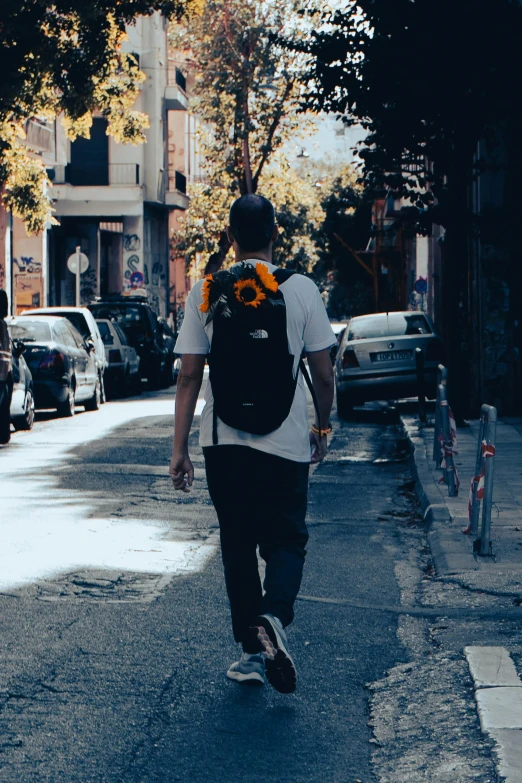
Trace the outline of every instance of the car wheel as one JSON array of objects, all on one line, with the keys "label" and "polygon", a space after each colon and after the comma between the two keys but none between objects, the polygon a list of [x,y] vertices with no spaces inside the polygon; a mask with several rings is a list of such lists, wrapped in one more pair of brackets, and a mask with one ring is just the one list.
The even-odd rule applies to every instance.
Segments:
[{"label": "car wheel", "polygon": [[100,380],[99,376],[97,376],[94,393],[92,397],[85,401],[84,406],[86,411],[96,411],[100,409],[101,403],[101,396],[102,396]]},{"label": "car wheel", "polygon": [[345,393],[337,391],[337,413],[340,418],[349,418],[353,411],[353,403],[349,396]]},{"label": "car wheel", "polygon": [[25,411],[24,415],[19,416],[12,420],[16,430],[31,430],[34,424],[35,412],[35,407],[33,393],[31,389],[29,389],[26,394],[25,407]]},{"label": "car wheel", "polygon": [[0,403],[0,444],[7,444],[10,440],[10,398],[9,389],[5,387],[2,399]]},{"label": "car wheel", "polygon": [[63,417],[70,417],[74,416],[75,412],[75,387],[72,382],[68,389],[68,393],[67,398],[64,402],[58,404],[57,407],[58,414]]}]

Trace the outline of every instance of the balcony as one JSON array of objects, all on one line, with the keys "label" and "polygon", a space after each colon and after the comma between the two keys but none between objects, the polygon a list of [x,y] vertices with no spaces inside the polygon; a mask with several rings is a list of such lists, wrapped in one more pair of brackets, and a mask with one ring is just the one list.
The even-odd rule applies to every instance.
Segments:
[{"label": "balcony", "polygon": [[52,197],[55,202],[56,214],[62,216],[77,216],[102,215],[106,217],[141,214],[144,190],[140,185],[140,168],[138,164],[130,163],[112,164],[102,163],[96,166],[94,159],[91,166],[78,165],[56,166],[49,171],[53,184]]},{"label": "balcony", "polygon": [[165,104],[167,110],[186,110],[188,103],[186,88],[186,78],[182,72],[170,61],[167,70],[167,83],[165,91]]},{"label": "balcony", "polygon": [[27,121],[25,125],[26,139],[26,144],[32,149],[40,153],[53,153],[55,146],[55,138],[54,125],[37,120],[32,119]]},{"label": "balcony", "polygon": [[139,164],[127,163],[114,163],[97,165],[94,160],[91,165],[74,165],[68,164],[64,167],[56,167],[54,183],[59,184],[69,184],[75,186],[112,186],[139,185]]},{"label": "balcony", "polygon": [[165,194],[165,202],[167,206],[183,209],[187,208],[189,203],[189,199],[187,195],[187,177],[182,173],[173,169],[169,169],[167,175],[167,186]]}]

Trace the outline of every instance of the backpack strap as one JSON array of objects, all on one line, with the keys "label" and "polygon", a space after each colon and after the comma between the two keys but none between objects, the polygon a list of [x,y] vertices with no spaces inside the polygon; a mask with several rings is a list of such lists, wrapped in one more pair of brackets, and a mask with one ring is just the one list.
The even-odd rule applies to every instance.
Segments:
[{"label": "backpack strap", "polygon": [[313,402],[317,416],[317,419],[320,426],[320,415],[318,403],[316,395],[310,375],[302,357],[299,362],[299,366],[312,397]]}]

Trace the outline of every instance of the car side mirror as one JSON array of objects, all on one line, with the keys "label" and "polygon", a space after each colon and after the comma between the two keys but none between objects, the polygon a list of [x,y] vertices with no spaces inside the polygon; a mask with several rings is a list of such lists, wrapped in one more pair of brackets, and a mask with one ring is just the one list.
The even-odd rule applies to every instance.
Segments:
[{"label": "car side mirror", "polygon": [[85,341],[86,348],[89,353],[93,352],[95,349],[95,344],[92,338],[87,338]]},{"label": "car side mirror", "polygon": [[13,355],[17,358],[18,358],[25,352],[26,348],[25,344],[22,341],[16,340],[14,341],[13,342]]}]

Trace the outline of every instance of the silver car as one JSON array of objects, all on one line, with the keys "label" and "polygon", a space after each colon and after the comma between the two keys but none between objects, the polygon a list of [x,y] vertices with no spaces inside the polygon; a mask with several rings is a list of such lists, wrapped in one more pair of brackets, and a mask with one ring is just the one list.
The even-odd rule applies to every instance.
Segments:
[{"label": "silver car", "polygon": [[416,358],[415,350],[418,346],[424,352],[425,374],[425,391],[427,397],[435,397],[437,366],[441,360],[441,341],[430,318],[421,311],[401,311],[357,316],[349,321],[337,353],[335,369],[338,414],[342,417],[348,415],[354,406],[373,400],[387,400],[412,397],[417,394]]}]

